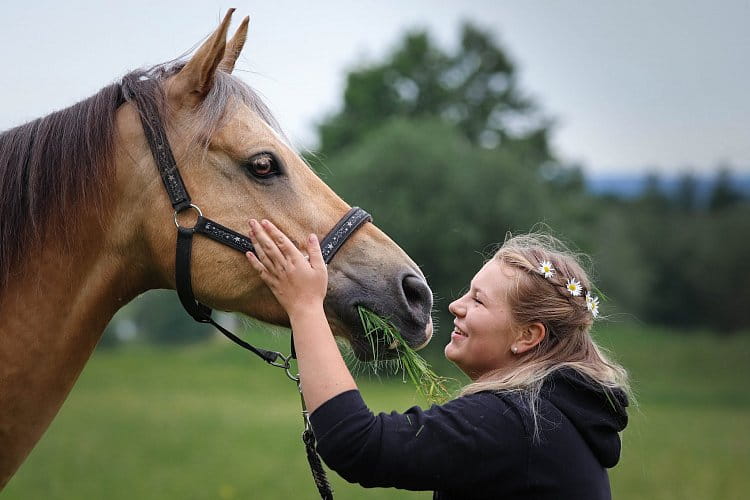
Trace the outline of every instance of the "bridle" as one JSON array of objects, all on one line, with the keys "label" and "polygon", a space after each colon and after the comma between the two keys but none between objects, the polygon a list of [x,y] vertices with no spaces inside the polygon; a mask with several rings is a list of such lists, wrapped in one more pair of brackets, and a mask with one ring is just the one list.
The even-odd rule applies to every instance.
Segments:
[{"label": "bridle", "polygon": [[[290,361],[295,357],[293,340],[290,355],[286,356],[279,352],[263,349],[248,343],[213,320],[212,309],[195,298],[191,278],[191,259],[193,235],[200,234],[240,252],[256,252],[249,238],[204,216],[199,207],[193,204],[180,174],[155,104],[137,93],[128,96],[138,110],[145,135],[174,211],[174,222],[177,228],[175,268],[175,278],[178,297],[184,308],[196,321],[211,324],[236,344],[252,352],[271,365],[283,368],[289,378],[299,383],[299,378],[290,372]],[[358,207],[352,207],[329,232],[320,243],[323,259],[327,265],[341,247],[354,232],[372,219],[370,214]],[[303,399],[303,416],[305,420],[305,430],[303,436],[314,479],[322,498],[332,498],[332,494],[315,449],[315,443]],[[196,211],[197,219],[192,227],[182,226],[178,220],[178,214],[188,210]]]}]

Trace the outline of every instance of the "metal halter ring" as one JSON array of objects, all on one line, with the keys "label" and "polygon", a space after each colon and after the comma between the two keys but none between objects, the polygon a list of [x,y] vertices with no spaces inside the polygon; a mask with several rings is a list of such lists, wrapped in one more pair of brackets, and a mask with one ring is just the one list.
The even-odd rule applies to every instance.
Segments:
[{"label": "metal halter ring", "polygon": [[199,217],[203,216],[202,212],[199,207],[194,204],[191,203],[186,207],[180,210],[175,210],[174,213],[174,222],[177,228],[179,229],[183,228],[179,223],[177,219],[178,214],[183,211],[187,209],[194,209],[197,213]]},{"label": "metal halter ring", "polygon": [[299,383],[299,375],[294,375],[291,371],[291,365],[292,355],[286,356],[279,352],[275,352],[277,359],[282,359],[283,363],[276,361],[269,362],[270,365],[284,369],[286,374],[289,379],[298,383]]}]

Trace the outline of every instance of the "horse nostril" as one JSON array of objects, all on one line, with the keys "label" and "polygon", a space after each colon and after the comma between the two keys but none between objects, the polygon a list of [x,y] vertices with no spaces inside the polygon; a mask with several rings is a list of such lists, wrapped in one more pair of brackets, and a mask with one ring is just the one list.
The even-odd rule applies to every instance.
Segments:
[{"label": "horse nostril", "polygon": [[420,277],[413,275],[406,275],[402,281],[402,287],[407,306],[420,321],[425,321],[430,315],[432,304],[432,294],[426,282]]}]

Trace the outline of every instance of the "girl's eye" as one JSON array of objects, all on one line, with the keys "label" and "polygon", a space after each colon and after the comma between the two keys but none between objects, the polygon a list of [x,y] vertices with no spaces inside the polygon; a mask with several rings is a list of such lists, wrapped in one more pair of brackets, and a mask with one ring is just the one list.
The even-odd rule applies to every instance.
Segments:
[{"label": "girl's eye", "polygon": [[280,174],[278,163],[273,155],[269,153],[261,153],[252,157],[245,166],[252,175],[258,178],[266,178]]}]

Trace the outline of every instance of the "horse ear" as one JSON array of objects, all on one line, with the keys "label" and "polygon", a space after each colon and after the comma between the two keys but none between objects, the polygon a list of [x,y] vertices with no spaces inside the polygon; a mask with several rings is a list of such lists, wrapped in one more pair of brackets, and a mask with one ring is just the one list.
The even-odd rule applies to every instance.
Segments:
[{"label": "horse ear", "polygon": [[226,34],[235,8],[230,8],[216,31],[203,43],[190,60],[179,72],[175,77],[168,90],[169,96],[184,104],[194,106],[201,102],[212,86],[215,72],[224,55],[226,43]]},{"label": "horse ear", "polygon": [[249,15],[243,19],[243,20],[239,27],[232,38],[227,44],[224,56],[219,65],[218,69],[231,74],[234,68],[236,62],[244,46],[247,36],[249,21]]}]

